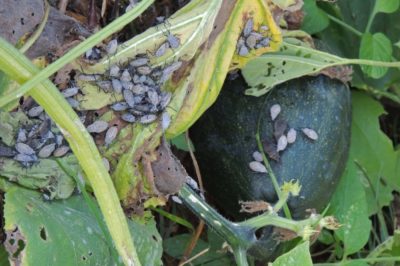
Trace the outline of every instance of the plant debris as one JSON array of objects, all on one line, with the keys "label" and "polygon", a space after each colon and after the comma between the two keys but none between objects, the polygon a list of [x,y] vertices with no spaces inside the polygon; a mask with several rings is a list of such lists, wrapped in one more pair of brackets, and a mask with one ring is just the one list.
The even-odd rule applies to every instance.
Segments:
[{"label": "plant debris", "polygon": [[152,171],[154,175],[154,181],[156,189],[163,194],[166,195],[174,194],[178,192],[183,184],[186,182],[186,178],[188,175],[178,159],[173,155],[167,142],[164,139],[161,144],[156,151],[157,159],[153,162],[151,164]]}]

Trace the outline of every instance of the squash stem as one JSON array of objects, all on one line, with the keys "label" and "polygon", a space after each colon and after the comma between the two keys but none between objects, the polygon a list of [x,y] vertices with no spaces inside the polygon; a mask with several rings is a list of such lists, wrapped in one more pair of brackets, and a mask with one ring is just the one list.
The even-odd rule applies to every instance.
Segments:
[{"label": "squash stem", "polygon": [[246,250],[256,241],[255,234],[254,235],[255,230],[247,225],[240,226],[236,223],[232,222],[228,220],[218,213],[215,209],[210,206],[192,190],[189,186],[185,184],[179,191],[179,195],[182,200],[188,208],[192,210],[198,217],[202,219],[212,228],[224,239],[228,242],[231,247],[235,247],[240,248]]},{"label": "squash stem", "polygon": [[282,193],[282,194],[277,203],[275,204],[273,209],[276,214],[278,212],[286,205],[287,208],[287,201],[289,197],[289,193]]},{"label": "squash stem", "polygon": [[247,266],[249,265],[247,260],[246,251],[246,250],[239,247],[240,248],[233,249],[233,251],[235,258],[236,264],[239,266]]},{"label": "squash stem", "polygon": [[278,216],[274,213],[266,213],[261,215],[260,215],[239,223],[239,227],[240,226],[250,227],[256,230],[263,227],[268,226],[274,226],[290,230],[299,234],[299,235],[303,232],[306,227],[314,227],[321,219],[320,215],[311,215],[310,218],[298,221],[293,220]]}]

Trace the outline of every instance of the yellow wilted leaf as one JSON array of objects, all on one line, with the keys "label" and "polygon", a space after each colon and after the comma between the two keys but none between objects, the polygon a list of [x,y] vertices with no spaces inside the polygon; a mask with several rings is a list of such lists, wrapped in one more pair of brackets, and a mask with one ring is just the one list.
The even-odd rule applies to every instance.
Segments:
[{"label": "yellow wilted leaf", "polygon": [[[172,106],[179,112],[172,114],[173,122],[167,133],[167,137],[174,137],[187,130],[204,112],[208,108],[214,103],[221,89],[226,76],[229,70],[235,68],[241,68],[252,58],[266,52],[278,50],[280,44],[282,40],[278,26],[274,22],[266,2],[262,0],[249,1],[243,0],[234,1],[224,0],[213,24],[213,29],[207,41],[201,46],[192,63],[193,64],[188,77],[181,77],[185,80],[171,81],[170,86],[174,87],[178,86],[178,90],[175,93]],[[246,22],[250,18],[252,18],[255,26],[266,25],[269,30],[268,35],[271,40],[270,47],[257,49],[251,52],[248,56],[244,57],[237,55],[236,50],[237,41]]]}]

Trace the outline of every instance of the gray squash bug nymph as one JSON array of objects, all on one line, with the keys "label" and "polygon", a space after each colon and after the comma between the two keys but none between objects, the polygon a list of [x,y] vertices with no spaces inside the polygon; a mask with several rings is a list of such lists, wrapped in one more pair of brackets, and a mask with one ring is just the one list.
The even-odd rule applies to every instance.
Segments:
[{"label": "gray squash bug nymph", "polygon": [[111,81],[113,89],[115,92],[115,93],[119,94],[122,93],[122,89],[123,87],[121,81],[117,79],[112,79]]},{"label": "gray squash bug nymph", "polygon": [[136,117],[132,114],[128,113],[124,113],[123,115],[122,113],[121,119],[126,122],[131,123],[137,122],[136,121]]},{"label": "gray squash bug nymph", "polygon": [[257,41],[255,36],[253,35],[249,35],[246,39],[246,44],[248,48],[253,49],[255,48],[256,44]]},{"label": "gray squash bug nymph", "polygon": [[173,72],[177,70],[182,66],[182,62],[180,61],[178,61],[166,67],[163,71],[162,78],[161,76],[160,82],[162,83],[169,79]]},{"label": "gray squash bug nymph", "polygon": [[105,92],[112,92],[112,85],[111,81],[105,80],[103,81],[98,81],[96,82],[97,86]]},{"label": "gray squash bug nymph", "polygon": [[78,103],[80,102],[73,98],[66,98],[66,99],[70,106],[74,109],[78,108],[80,104]]},{"label": "gray squash bug nymph", "polygon": [[159,104],[159,96],[157,92],[153,90],[151,90],[147,91],[147,93],[148,99],[151,104],[156,106],[157,105]]},{"label": "gray squash bug nymph", "polygon": [[156,51],[155,54],[156,57],[160,57],[164,55],[169,47],[169,43],[167,42],[166,42],[162,44],[161,45]]},{"label": "gray squash bug nymph", "polygon": [[118,128],[117,126],[113,126],[111,127],[107,130],[107,131],[105,135],[105,141],[104,139],[105,145],[109,146],[114,140],[118,134]]},{"label": "gray squash bug nymph", "polygon": [[142,124],[147,124],[151,123],[155,121],[157,117],[156,115],[148,114],[150,115],[145,115],[140,118],[139,122]]},{"label": "gray squash bug nymph", "polygon": [[28,116],[31,117],[38,117],[41,113],[42,115],[43,109],[43,107],[39,106],[34,106],[36,107],[32,107],[28,112]]},{"label": "gray squash bug nymph", "polygon": [[172,34],[168,34],[167,39],[167,40],[169,44],[170,48],[175,49],[179,47],[180,43],[180,39],[174,35]]},{"label": "gray squash bug nymph", "polygon": [[28,145],[24,143],[18,143],[15,145],[15,149],[21,154],[30,155],[34,155],[35,153],[35,151]]},{"label": "gray squash bug nymph", "polygon": [[281,111],[281,106],[278,104],[274,104],[270,109],[270,115],[273,122],[280,113]]},{"label": "gray squash bug nymph", "polygon": [[269,47],[270,43],[270,38],[267,37],[265,38],[260,41],[260,45],[264,47]]},{"label": "gray squash bug nymph", "polygon": [[66,155],[66,153],[71,149],[68,146],[64,145],[65,146],[61,146],[56,149],[53,153],[53,156],[57,157],[61,157],[65,155]]},{"label": "gray squash bug nymph", "polygon": [[123,94],[124,99],[131,108],[135,106],[135,102],[133,92],[130,90],[125,90],[124,89]]},{"label": "gray squash bug nymph", "polygon": [[132,90],[132,89],[134,86],[134,84],[130,81],[121,81],[121,83],[122,87],[126,90]]},{"label": "gray squash bug nymph", "polygon": [[141,66],[136,69],[139,74],[142,75],[149,75],[152,71],[152,69],[148,66]]},{"label": "gray squash bug nymph", "polygon": [[103,156],[102,161],[104,166],[108,173],[110,170],[110,164],[108,160],[104,157]]},{"label": "gray squash bug nymph", "polygon": [[253,151],[252,157],[253,157],[255,161],[261,162],[263,161],[263,157],[261,153],[259,151],[255,151],[254,153]]},{"label": "gray squash bug nymph", "polygon": [[56,147],[56,144],[54,143],[50,144],[49,144],[40,149],[39,153],[38,151],[38,156],[41,158],[47,158],[52,154]]},{"label": "gray squash bug nymph", "polygon": [[80,74],[77,78],[77,79],[82,81],[93,82],[99,80],[101,77],[101,75],[97,74],[87,74],[89,75],[84,74]]},{"label": "gray squash bug nymph", "polygon": [[8,147],[4,146],[0,146],[0,157],[12,157],[16,155],[17,153],[12,149]]},{"label": "gray squash bug nymph", "polygon": [[290,144],[294,143],[296,139],[297,133],[295,129],[291,128],[290,128],[287,134],[287,142]]},{"label": "gray squash bug nymph", "polygon": [[313,140],[317,140],[318,138],[318,134],[312,129],[307,128],[303,128],[302,131],[309,139]]},{"label": "gray squash bug nymph", "polygon": [[283,135],[278,139],[277,146],[277,152],[282,151],[286,149],[288,143],[287,139],[285,135]]},{"label": "gray squash bug nymph", "polygon": [[183,204],[182,200],[177,196],[174,195],[171,197],[172,201],[173,201],[178,204]]},{"label": "gray squash bug nymph", "polygon": [[112,40],[108,43],[106,47],[106,51],[108,55],[112,55],[116,53],[118,47],[118,43],[117,39],[114,39]]},{"label": "gray squash bug nymph", "polygon": [[141,58],[137,58],[133,60],[128,64],[133,67],[137,67],[145,65],[149,62],[149,59],[145,57]]},{"label": "gray squash bug nymph", "polygon": [[76,95],[77,93],[78,95],[79,89],[80,88],[74,87],[69,87],[71,88],[67,88],[61,91],[61,94],[66,98],[72,97]]},{"label": "gray squash bug nymph", "polygon": [[147,79],[147,76],[145,75],[141,75],[139,78],[138,82],[143,84]]},{"label": "gray squash bug nymph", "polygon": [[163,112],[161,116],[161,127],[164,132],[169,126],[171,122],[171,118],[168,112]]},{"label": "gray squash bug nymph", "polygon": [[16,142],[25,142],[27,139],[27,134],[26,129],[21,128],[18,130]]},{"label": "gray squash bug nymph", "polygon": [[117,65],[113,65],[110,67],[109,74],[112,77],[119,77],[120,69]]},{"label": "gray squash bug nymph", "polygon": [[118,103],[113,103],[115,104],[111,105],[111,109],[115,111],[123,111],[127,109],[128,109],[128,104],[125,102],[116,102]]},{"label": "gray squash bug nymph", "polygon": [[249,49],[244,45],[242,45],[239,49],[238,55],[239,54],[241,56],[245,56],[249,54]]},{"label": "gray squash bug nymph", "polygon": [[145,93],[148,89],[148,87],[143,85],[134,85],[132,88],[132,92],[137,95],[140,95]]},{"label": "gray squash bug nymph", "polygon": [[55,139],[57,146],[61,146],[63,142],[64,138],[63,135],[57,135],[56,134]]},{"label": "gray squash bug nymph", "polygon": [[16,161],[20,162],[24,167],[29,167],[34,163],[38,161],[38,159],[36,155],[32,154],[33,155],[21,154],[22,153],[15,155],[13,159]]},{"label": "gray squash bug nymph", "polygon": [[249,163],[249,167],[252,171],[260,173],[267,173],[267,170],[265,166],[261,163],[257,161],[253,161]]},{"label": "gray squash bug nymph", "polygon": [[163,92],[161,94],[160,107],[161,111],[162,109],[163,111],[170,102],[172,97],[172,94],[169,92]]},{"label": "gray squash bug nymph", "polygon": [[243,36],[247,37],[248,36],[249,36],[252,31],[254,26],[254,22],[252,18],[249,18],[246,22],[246,23],[243,30]]},{"label": "gray squash bug nymph", "polygon": [[128,82],[132,80],[132,78],[128,70],[126,68],[122,73],[120,78],[121,82]]},{"label": "gray squash bug nymph", "polygon": [[106,121],[98,120],[88,126],[87,129],[88,132],[93,133],[100,133],[104,131],[108,128],[108,123]]}]

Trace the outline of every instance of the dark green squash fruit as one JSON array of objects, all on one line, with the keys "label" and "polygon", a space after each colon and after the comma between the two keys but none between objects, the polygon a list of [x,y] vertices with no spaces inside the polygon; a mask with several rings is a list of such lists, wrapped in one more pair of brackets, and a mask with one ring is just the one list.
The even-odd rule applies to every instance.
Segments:
[{"label": "dark green squash fruit", "polygon": [[[281,152],[279,161],[268,159],[280,185],[285,181],[298,180],[302,187],[299,197],[290,197],[288,204],[294,219],[301,219],[308,215],[306,209],[316,209],[319,213],[327,205],[343,172],[348,157],[351,122],[351,105],[349,89],[342,83],[324,76],[305,77],[287,82],[277,87],[267,95],[259,98],[243,95],[247,84],[241,79],[226,82],[217,101],[199,120],[191,129],[191,137],[196,149],[196,156],[199,162],[205,184],[206,193],[213,199],[224,213],[238,220],[245,218],[240,211],[239,201],[263,200],[273,204],[278,200],[269,175],[253,172],[249,167],[249,162],[253,161],[252,153],[258,149],[255,137],[259,117],[261,140],[273,140],[274,124],[270,115],[271,105],[279,104],[282,110],[277,119],[285,120],[289,126],[297,131],[296,141]],[[255,247],[253,251],[257,257],[269,257],[278,244],[270,241],[269,227],[263,234],[260,240],[264,248]],[[318,139],[314,141],[302,134],[301,128],[309,128],[318,132]]]}]

